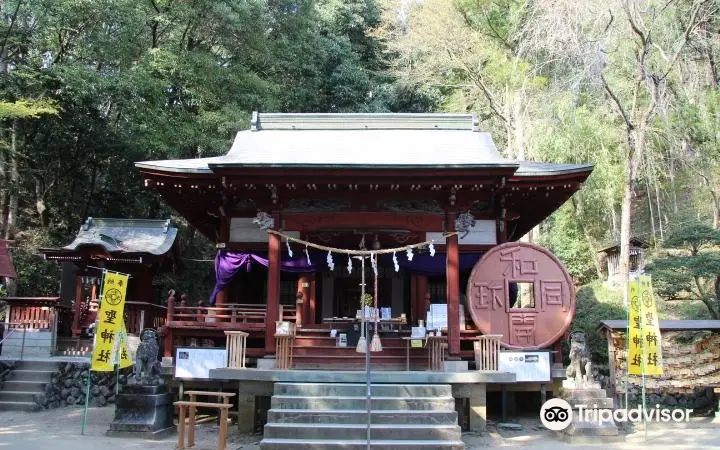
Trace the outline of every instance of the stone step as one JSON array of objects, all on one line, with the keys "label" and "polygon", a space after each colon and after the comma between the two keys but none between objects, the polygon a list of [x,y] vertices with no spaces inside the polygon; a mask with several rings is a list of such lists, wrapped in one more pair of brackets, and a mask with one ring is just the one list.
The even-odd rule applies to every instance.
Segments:
[{"label": "stone step", "polygon": [[34,402],[10,401],[0,401],[0,411],[19,411],[30,412],[37,411],[41,409],[39,405]]},{"label": "stone step", "polygon": [[0,402],[4,401],[11,402],[34,402],[34,399],[38,392],[12,391],[0,391]]},{"label": "stone step", "polygon": [[8,377],[8,380],[17,381],[41,381],[45,383],[50,382],[52,375],[55,371],[38,370],[34,370],[14,369]]},{"label": "stone step", "polygon": [[[290,396],[292,395],[299,396],[352,396],[361,397],[366,395],[368,385],[360,383],[292,383],[276,382],[274,390],[274,394]],[[416,384],[410,385],[388,384],[373,384],[371,387],[371,396],[376,397],[449,397],[453,394],[450,385]]]},{"label": "stone step", "polygon": [[[338,366],[338,362],[328,362],[327,358],[317,357],[294,358],[293,365],[293,369],[314,370],[337,370]],[[373,359],[372,364],[373,370],[392,371],[407,371],[407,366],[405,361],[374,361]],[[353,360],[351,361],[342,361],[343,370],[365,371],[365,361]],[[427,370],[427,356],[420,360],[415,360],[411,359],[410,364],[410,370]]]},{"label": "stone step", "polygon": [[[329,423],[342,424],[359,424],[366,423],[367,419],[366,410],[347,410],[295,409],[291,410],[283,409],[269,409],[268,414],[268,423],[292,423],[325,424]],[[371,410],[371,423],[378,424],[393,424],[397,425],[414,424],[457,425],[457,411],[444,411],[422,410],[411,411],[405,410]]]},{"label": "stone step", "polygon": [[[304,450],[327,449],[362,450],[367,449],[367,441],[363,440],[309,440],[287,439],[262,439],[260,446],[260,450]],[[461,440],[453,441],[430,440],[432,441],[410,440],[406,441],[400,440],[372,440],[369,446],[374,450],[418,449],[429,450],[461,450],[465,448],[464,444]]]},{"label": "stone step", "polygon": [[15,369],[19,370],[23,370],[46,371],[54,372],[59,368],[59,363],[50,361],[43,361],[23,360],[16,363]]},{"label": "stone step", "polygon": [[[325,410],[342,409],[361,410],[366,408],[366,398],[358,396],[309,396],[305,397],[280,395],[273,395],[271,402],[271,408],[282,409],[321,409]],[[439,410],[452,411],[455,407],[454,397],[376,397],[371,399],[371,409],[384,410]]]},{"label": "stone step", "polygon": [[2,389],[3,392],[35,392],[39,393],[43,392],[47,382],[43,381],[27,381],[9,380],[4,382]]},{"label": "stone step", "polygon": [[[295,357],[303,355],[316,356],[325,356],[329,355],[338,356],[364,356],[364,353],[358,353],[355,346],[349,347],[338,347],[334,345],[330,346],[321,345],[312,347],[295,345],[293,349],[293,356]],[[404,357],[407,355],[407,351],[406,347],[387,346],[383,344],[382,352],[373,352],[372,356],[378,355],[381,356],[399,356]],[[418,353],[415,349],[411,349],[410,355]],[[427,351],[424,349],[424,356],[427,357]]]},{"label": "stone step", "polygon": [[608,393],[603,389],[564,389],[563,392],[563,397],[569,399],[583,399],[606,398]]},{"label": "stone step", "polygon": [[[292,423],[288,424],[268,423],[264,428],[264,435],[266,439],[304,439],[357,440],[366,439],[367,433],[367,424],[320,424],[312,423],[308,424]],[[375,424],[370,426],[370,437],[374,440],[445,440],[456,441],[461,440],[461,431],[458,425],[433,425],[423,424],[417,425]]]}]

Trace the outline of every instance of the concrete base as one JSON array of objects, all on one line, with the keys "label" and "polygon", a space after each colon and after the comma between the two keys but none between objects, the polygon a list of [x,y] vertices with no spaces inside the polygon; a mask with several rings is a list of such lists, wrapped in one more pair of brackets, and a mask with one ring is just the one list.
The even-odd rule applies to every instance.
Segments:
[{"label": "concrete base", "polygon": [[[573,409],[573,416],[571,424],[567,428],[555,434],[562,440],[571,443],[584,443],[582,444],[616,442],[625,440],[618,430],[617,425],[613,422],[586,421],[579,413],[579,404],[586,408],[590,408],[598,410],[614,410],[613,400],[607,396],[606,391],[600,388],[599,384],[593,382],[589,383],[585,382],[577,383],[564,379],[563,383],[562,398],[568,402]],[[580,384],[584,388],[575,388]]]},{"label": "concrete base", "polygon": [[269,358],[265,357],[267,358],[261,358],[257,360],[257,369],[259,369],[270,370],[275,369],[276,363],[276,358],[272,357],[273,358]]},{"label": "concrete base", "polygon": [[448,360],[444,362],[445,372],[467,372],[469,369],[468,361],[461,361],[463,360],[453,361]]}]

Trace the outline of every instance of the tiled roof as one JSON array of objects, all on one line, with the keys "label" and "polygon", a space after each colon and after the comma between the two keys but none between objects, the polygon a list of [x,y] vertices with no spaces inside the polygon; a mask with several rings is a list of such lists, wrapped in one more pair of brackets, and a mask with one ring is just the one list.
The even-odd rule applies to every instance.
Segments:
[{"label": "tiled roof", "polygon": [[73,251],[85,246],[100,246],[110,253],[147,253],[157,255],[162,255],[170,250],[175,240],[177,233],[177,229],[170,225],[170,220],[127,219],[89,218],[81,227],[74,241],[60,250]]},{"label": "tiled roof", "polygon": [[143,169],[190,173],[211,173],[214,168],[235,167],[333,167],[407,168],[517,168],[516,176],[535,176],[567,174],[591,171],[592,165],[581,165],[520,162],[505,159],[498,151],[489,133],[479,131],[476,116],[468,114],[262,114],[254,113],[251,129],[238,132],[229,152],[223,156],[208,158],[137,162],[136,166]]}]

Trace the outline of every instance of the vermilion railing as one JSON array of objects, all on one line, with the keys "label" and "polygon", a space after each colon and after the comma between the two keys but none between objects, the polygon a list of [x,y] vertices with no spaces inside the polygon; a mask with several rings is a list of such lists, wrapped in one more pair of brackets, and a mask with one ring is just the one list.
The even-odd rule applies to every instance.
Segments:
[{"label": "vermilion railing", "polygon": [[41,330],[53,330],[55,319],[55,308],[59,297],[6,297],[3,300],[8,302],[9,306],[8,328],[21,328]]},{"label": "vermilion railing", "polygon": [[[209,307],[187,306],[179,306],[172,304],[168,306],[167,324],[172,327],[189,327],[235,329],[239,330],[248,329],[264,329],[266,321],[266,305],[248,304],[225,304]],[[293,322],[295,321],[295,307],[283,306],[283,320]]]},{"label": "vermilion railing", "polygon": [[156,330],[165,325],[167,316],[167,308],[163,306],[146,302],[130,301],[126,301],[125,306],[125,324],[127,332],[131,334],[139,334],[144,328],[154,328]]}]

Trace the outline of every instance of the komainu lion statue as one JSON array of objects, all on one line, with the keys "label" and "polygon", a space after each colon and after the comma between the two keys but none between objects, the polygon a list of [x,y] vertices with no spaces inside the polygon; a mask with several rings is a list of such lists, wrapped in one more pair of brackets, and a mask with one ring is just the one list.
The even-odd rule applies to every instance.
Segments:
[{"label": "komainu lion statue", "polygon": [[143,330],[140,337],[140,343],[137,348],[134,370],[134,379],[137,384],[144,385],[157,385],[161,383],[161,365],[158,359],[159,349],[158,336],[157,332],[153,329],[148,328]]},{"label": "komainu lion statue", "polygon": [[586,338],[583,332],[577,331],[570,333],[570,349],[569,351],[570,363],[566,371],[566,376],[567,380],[577,383],[585,382],[589,383],[593,382],[592,369],[592,364],[589,353],[586,346]]}]

